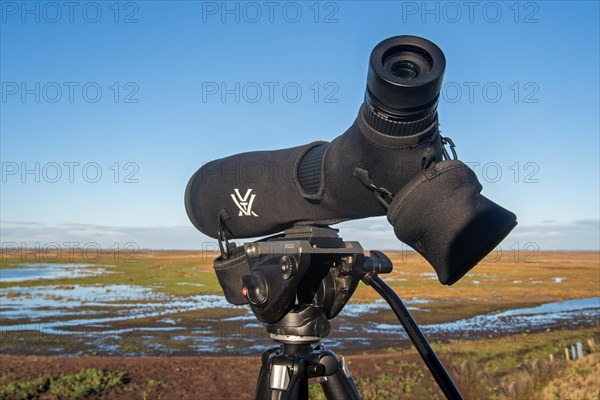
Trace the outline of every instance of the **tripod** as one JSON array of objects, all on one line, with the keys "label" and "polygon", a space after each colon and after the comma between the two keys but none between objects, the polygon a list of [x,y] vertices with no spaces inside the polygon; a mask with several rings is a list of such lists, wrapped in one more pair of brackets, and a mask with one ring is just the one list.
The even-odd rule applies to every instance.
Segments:
[{"label": "tripod", "polygon": [[372,251],[366,257],[359,242],[344,242],[333,228],[307,225],[296,225],[283,234],[239,247],[229,243],[221,244],[222,256],[215,261],[215,271],[228,301],[234,304],[249,304],[257,319],[264,323],[272,339],[280,345],[264,352],[256,390],[256,400],[308,400],[308,378],[318,378],[327,400],[359,400],[359,395],[344,358],[325,349],[319,342],[330,333],[330,321],[342,310],[361,280],[376,290],[389,304],[447,399],[463,399],[460,393],[404,304],[396,294],[377,274],[392,272],[392,263],[382,252]]},{"label": "tripod", "polygon": [[[280,347],[267,350],[263,353],[261,369],[259,375],[256,393],[256,399],[291,400],[308,399],[308,379],[320,377],[320,382],[327,399],[360,399],[358,392],[350,375],[347,364],[343,356],[338,357],[332,352],[325,349],[320,343],[320,337],[314,335],[325,336],[329,329],[329,323],[323,317],[319,307],[310,305],[300,310],[290,312],[281,323],[266,326],[275,341],[280,343]],[[287,324],[295,322],[304,323],[302,328],[308,335],[302,335],[292,329],[293,334],[286,334],[289,330]]]}]

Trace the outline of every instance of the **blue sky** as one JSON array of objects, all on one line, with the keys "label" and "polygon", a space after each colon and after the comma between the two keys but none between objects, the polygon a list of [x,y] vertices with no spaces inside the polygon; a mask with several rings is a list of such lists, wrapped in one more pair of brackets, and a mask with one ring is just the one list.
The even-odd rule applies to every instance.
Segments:
[{"label": "blue sky", "polygon": [[[190,175],[205,162],[242,151],[283,148],[318,140],[331,140],[352,124],[364,94],[369,53],[380,40],[399,34],[421,35],[437,43],[446,54],[447,66],[439,109],[442,132],[456,141],[459,157],[472,166],[484,186],[483,194],[516,213],[520,226],[503,242],[504,247],[552,249],[599,249],[599,90],[599,2],[231,2],[78,2],[70,7],[61,2],[2,2],[0,10],[1,151],[2,171],[0,216],[2,245],[25,242],[29,245],[72,242],[122,246],[131,242],[142,248],[203,248],[214,242],[192,228],[183,206],[183,192]],[[340,224],[343,238],[361,241],[366,248],[403,249],[384,217]]]}]

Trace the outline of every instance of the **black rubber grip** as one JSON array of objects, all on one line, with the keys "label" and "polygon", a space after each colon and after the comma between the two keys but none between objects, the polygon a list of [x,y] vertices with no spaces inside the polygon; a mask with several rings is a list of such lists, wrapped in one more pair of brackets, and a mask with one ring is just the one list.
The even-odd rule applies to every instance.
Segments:
[{"label": "black rubber grip", "polygon": [[297,177],[300,185],[305,194],[313,195],[318,193],[321,186],[321,169],[323,157],[328,144],[322,144],[309,149],[304,155],[299,163]]},{"label": "black rubber grip", "polygon": [[364,108],[364,116],[367,123],[375,130],[387,135],[394,136],[410,136],[421,132],[431,125],[431,123],[435,120],[437,113],[433,112],[425,117],[414,121],[401,121],[387,118],[382,114],[379,113],[371,106],[367,104]]}]

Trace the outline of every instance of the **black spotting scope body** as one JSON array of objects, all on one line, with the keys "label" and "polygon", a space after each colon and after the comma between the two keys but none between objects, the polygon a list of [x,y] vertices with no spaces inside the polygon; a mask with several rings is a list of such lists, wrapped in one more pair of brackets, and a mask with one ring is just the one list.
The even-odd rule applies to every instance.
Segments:
[{"label": "black spotting scope body", "polygon": [[438,127],[437,105],[445,67],[445,56],[436,45],[425,39],[413,36],[396,36],[383,41],[371,52],[365,98],[355,121],[349,129],[329,143],[319,142],[281,150],[248,152],[213,161],[202,166],[190,179],[185,194],[186,211],[194,226],[208,236],[221,239],[256,237],[280,232],[297,224],[328,225],[347,220],[386,215],[398,238],[422,254],[434,267],[442,284],[453,284],[496,246],[516,226],[516,216],[479,194],[482,188],[473,172],[463,162],[448,159]]}]

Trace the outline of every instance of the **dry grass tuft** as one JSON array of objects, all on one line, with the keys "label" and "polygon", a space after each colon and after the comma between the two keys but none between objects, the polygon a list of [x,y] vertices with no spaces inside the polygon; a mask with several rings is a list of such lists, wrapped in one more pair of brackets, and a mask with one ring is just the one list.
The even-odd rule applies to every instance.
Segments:
[{"label": "dry grass tuft", "polygon": [[589,399],[600,399],[600,353],[595,353],[569,364],[561,376],[551,381],[542,391],[542,399],[578,400]]}]

